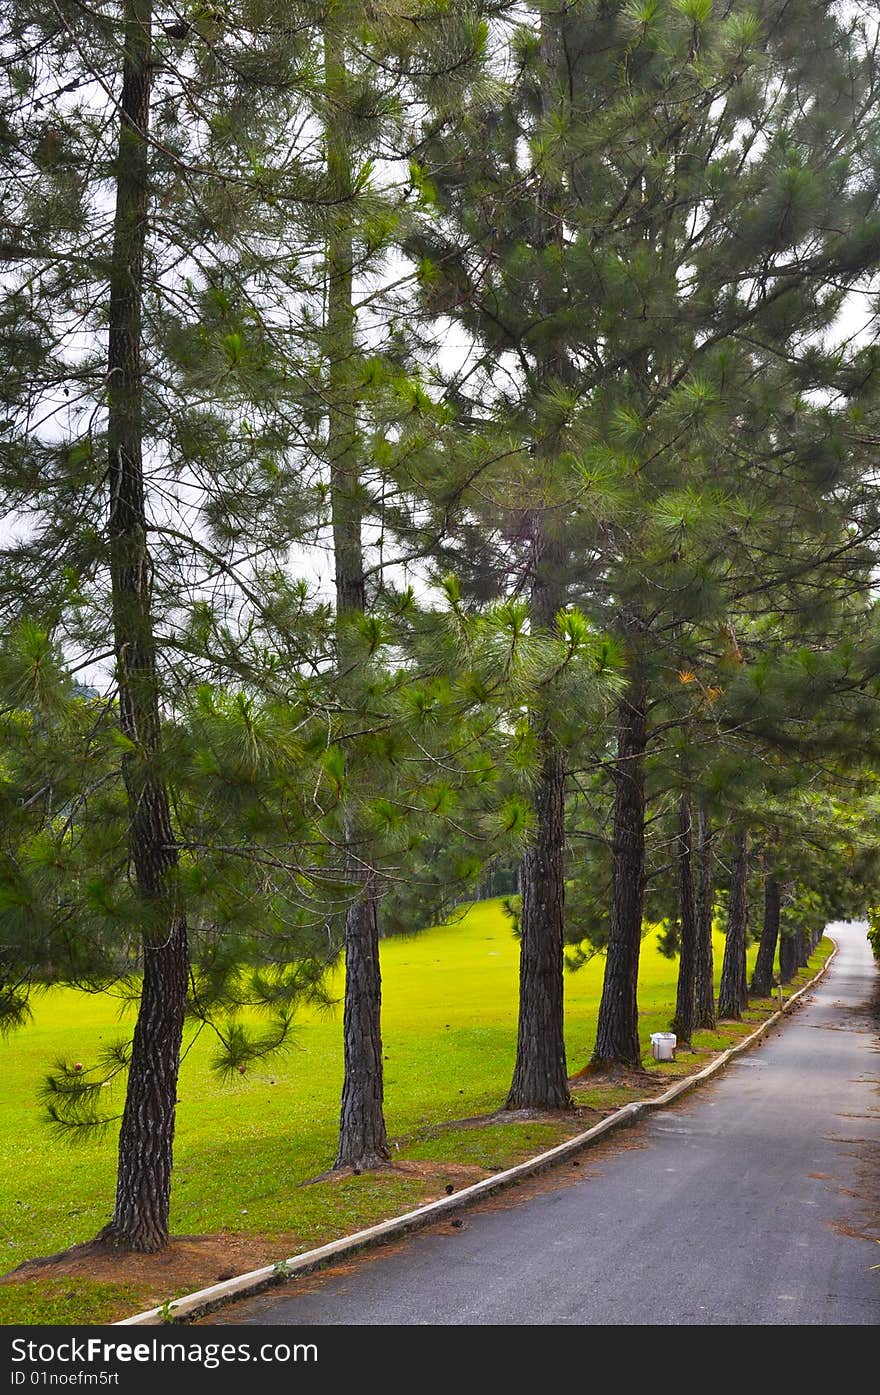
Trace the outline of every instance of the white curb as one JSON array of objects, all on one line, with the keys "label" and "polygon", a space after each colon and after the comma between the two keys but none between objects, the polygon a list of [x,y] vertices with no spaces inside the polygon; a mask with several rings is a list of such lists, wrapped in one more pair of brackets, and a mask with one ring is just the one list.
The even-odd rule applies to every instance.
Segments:
[{"label": "white curb", "polygon": [[829,935],[835,947],[816,975],[743,1041],[724,1052],[701,1071],[678,1081],[660,1096],[631,1103],[614,1112],[592,1128],[524,1162],[441,1199],[286,1260],[245,1273],[122,1320],[113,1325],[157,1325],[208,1313],[235,1297],[256,1292],[317,1270],[333,1262],[427,1225],[536,1173],[543,1172],[587,1147],[608,1132],[634,1123],[647,1111],[663,1107],[713,1075],[730,1060],[758,1040],[806,992],[825,974],[839,948]]}]

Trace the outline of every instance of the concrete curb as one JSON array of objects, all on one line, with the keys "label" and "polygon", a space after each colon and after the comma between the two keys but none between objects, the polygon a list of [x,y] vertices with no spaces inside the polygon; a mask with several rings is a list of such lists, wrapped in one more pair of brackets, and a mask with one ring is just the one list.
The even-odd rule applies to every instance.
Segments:
[{"label": "concrete curb", "polygon": [[647,1112],[664,1107],[717,1073],[733,1058],[755,1043],[808,991],[823,977],[838,952],[837,944],[830,935],[834,948],[817,974],[743,1041],[719,1055],[704,1069],[677,1082],[659,1096],[625,1105],[590,1129],[526,1161],[453,1194],[291,1258],[230,1279],[129,1317],[113,1325],[158,1325],[201,1316],[218,1309],[236,1297],[253,1294],[307,1274],[428,1225],[531,1176],[537,1175],[572,1157],[612,1131],[632,1125]]}]

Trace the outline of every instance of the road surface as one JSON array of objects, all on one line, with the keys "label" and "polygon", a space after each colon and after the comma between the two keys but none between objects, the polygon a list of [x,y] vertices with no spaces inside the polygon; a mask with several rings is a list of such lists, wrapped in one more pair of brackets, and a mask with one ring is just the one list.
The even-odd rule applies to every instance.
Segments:
[{"label": "road surface", "polygon": [[880,1060],[877,1033],[877,974],[861,923],[829,927],[840,949],[823,982],[763,1042],[735,1059],[715,1080],[604,1145],[596,1163],[584,1152],[580,1171],[564,1166],[564,1180],[521,1200],[514,1193],[461,1214],[460,1229],[448,1221],[354,1262],[236,1304],[205,1320],[226,1324],[463,1325],[489,1324],[642,1325],[872,1325],[880,1321],[880,1210]]}]

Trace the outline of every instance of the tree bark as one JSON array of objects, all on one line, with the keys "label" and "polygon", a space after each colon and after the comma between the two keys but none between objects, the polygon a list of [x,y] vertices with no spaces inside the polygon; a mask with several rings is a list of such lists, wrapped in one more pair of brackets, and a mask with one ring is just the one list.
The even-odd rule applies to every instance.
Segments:
[{"label": "tree bark", "polygon": [[177,1083],[188,974],[187,926],[171,877],[178,861],[166,788],[160,770],[162,736],[151,602],[151,573],[142,464],[143,375],[141,357],[143,265],[148,212],[148,163],[146,139],[150,112],[151,0],[126,0],[125,45],[116,182],[116,199],[110,289],[108,361],[109,544],[113,623],[121,731],[131,745],[121,761],[128,806],[130,856],[144,918],[142,992],[133,1041],[119,1145],[116,1201],[113,1216],[99,1238],[120,1247],[151,1254],[167,1246]]},{"label": "tree bark", "polygon": [[696,983],[697,925],[697,910],[693,872],[693,840],[694,828],[690,800],[683,795],[679,802],[679,825],[677,841],[677,866],[681,938],[675,1014],[669,1028],[677,1035],[679,1044],[690,1044],[694,1028]]},{"label": "tree bark", "polygon": [[[326,268],[327,286],[326,335],[329,360],[327,428],[337,620],[337,661],[341,699],[356,705],[356,657],[351,640],[350,621],[366,609],[356,405],[351,369],[357,351],[353,297],[352,173],[351,157],[342,122],[328,120],[325,139],[329,177],[338,201],[327,243]],[[344,1071],[336,1168],[350,1167],[359,1171],[387,1166],[390,1158],[383,1108],[384,1088],[381,1031],[381,975],[378,948],[378,887],[370,863],[370,849],[360,837],[352,798],[345,814],[346,878],[357,891],[346,912],[344,938],[345,973],[343,1049]],[[324,39],[325,76],[328,94],[339,89],[345,78],[345,51],[339,33],[328,23]],[[357,784],[357,772],[349,765],[350,789]]]},{"label": "tree bark", "polygon": [[[565,1048],[563,970],[565,874],[565,754],[554,735],[546,711],[529,714],[541,748],[541,763],[533,797],[536,826],[521,864],[522,889],[517,1050],[512,1080],[506,1104],[507,1109],[559,1110],[571,1107]],[[541,515],[537,511],[532,519],[533,577],[530,600],[530,618],[535,631],[551,630],[565,598],[559,580],[562,561],[559,546],[547,536]]]},{"label": "tree bark", "polygon": [[383,1109],[383,1067],[380,1025],[381,1009],[381,980],[378,949],[377,898],[367,877],[363,895],[348,910],[346,918],[346,980],[344,1010],[344,1054],[345,1070],[340,1113],[340,1138],[336,1167],[351,1167],[359,1171],[385,1166],[389,1156]]},{"label": "tree bark", "polygon": [[705,809],[701,808],[698,813],[697,834],[697,946],[695,1009],[695,1027],[713,1031],[716,1026],[713,949],[712,931],[713,927],[714,898],[713,855],[711,821]]},{"label": "tree bark", "polygon": [[740,1019],[748,1001],[745,986],[746,935],[748,914],[747,897],[748,867],[748,834],[743,829],[736,836],[729,900],[728,923],[721,978],[718,1008],[718,1018]]},{"label": "tree bark", "polygon": [[506,1108],[552,1110],[572,1107],[568,1084],[564,1032],[563,965],[564,851],[565,832],[564,815],[565,761],[560,746],[548,734],[535,801],[537,828],[523,858],[518,1030],[516,1062]]},{"label": "tree bark", "polygon": [[641,1068],[641,1056],[638,1031],[637,987],[643,916],[645,851],[645,805],[644,766],[646,746],[646,698],[642,684],[636,679],[619,706],[618,715],[612,843],[612,907],[602,996],[599,1010],[596,1042],[591,1064],[601,1067],[614,1066]]},{"label": "tree bark", "polygon": [[797,970],[797,946],[796,941],[797,931],[788,929],[780,932],[779,949],[779,972],[780,982],[784,984],[791,982]]},{"label": "tree bark", "polygon": [[166,943],[146,942],[140,1007],[133,1037],[127,1092],[119,1139],[116,1199],[112,1219],[98,1237],[116,1247],[143,1253],[156,1253],[168,1245],[177,1085],[188,975],[186,923],[181,915],[169,923]]},{"label": "tree bark", "polygon": [[764,888],[764,915],[760,940],[754,969],[751,982],[751,995],[758,997],[769,997],[773,988],[773,972],[780,925],[781,885],[772,871],[765,877]]}]

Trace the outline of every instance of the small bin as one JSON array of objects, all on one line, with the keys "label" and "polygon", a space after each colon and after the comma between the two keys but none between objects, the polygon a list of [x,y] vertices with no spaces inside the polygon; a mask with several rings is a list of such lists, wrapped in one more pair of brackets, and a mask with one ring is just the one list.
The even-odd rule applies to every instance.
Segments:
[{"label": "small bin", "polygon": [[651,1034],[652,1054],[655,1061],[674,1061],[677,1042],[677,1034],[660,1032]]}]

